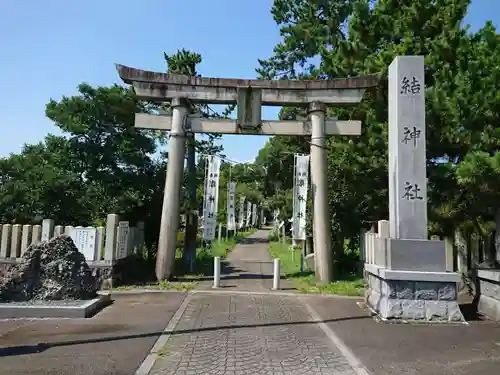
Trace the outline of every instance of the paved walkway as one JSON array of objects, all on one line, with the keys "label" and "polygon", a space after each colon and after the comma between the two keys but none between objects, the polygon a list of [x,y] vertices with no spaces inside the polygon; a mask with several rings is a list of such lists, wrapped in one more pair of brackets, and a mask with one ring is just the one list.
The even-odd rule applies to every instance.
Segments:
[{"label": "paved walkway", "polygon": [[201,374],[248,375],[252,374],[287,375],[329,374],[348,375],[358,374],[339,348],[314,320],[306,306],[295,297],[250,294],[246,295],[208,294],[190,294],[186,308],[159,354],[149,374],[154,375],[190,375]]},{"label": "paved walkway", "polygon": [[[223,264],[220,289],[212,290],[212,283],[203,282],[197,292],[188,296],[178,316],[167,328],[170,335],[161,339],[153,350],[154,366],[149,359],[138,374],[163,375],[172,374],[187,375],[201,374],[248,375],[253,374],[286,375],[331,374],[346,375],[367,374],[353,370],[358,365],[343,354],[343,348],[335,344],[325,328],[317,324],[307,305],[294,295],[285,295],[271,291],[273,266],[268,250],[268,231],[260,230],[243,241],[232,250]],[[282,280],[282,286],[286,285],[286,280]]]},{"label": "paved walkway", "polygon": [[[273,273],[273,261],[269,254],[269,244],[268,240],[269,230],[260,230],[246,238],[238,244],[234,248],[223,261],[221,265],[221,288],[225,290],[260,292],[268,292],[272,289]],[[213,279],[211,280],[206,280],[198,285],[198,290],[211,290],[213,283]],[[281,290],[293,290],[292,284],[286,280],[281,280]]]}]

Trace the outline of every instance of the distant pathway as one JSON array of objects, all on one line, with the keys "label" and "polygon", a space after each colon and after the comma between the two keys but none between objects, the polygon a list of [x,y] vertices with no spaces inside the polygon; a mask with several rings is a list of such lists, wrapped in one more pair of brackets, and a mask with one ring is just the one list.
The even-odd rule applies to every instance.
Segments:
[{"label": "distant pathway", "polygon": [[[249,236],[235,246],[233,250],[229,253],[227,258],[223,260],[221,268],[221,289],[231,291],[267,292],[272,288],[273,270],[273,261],[269,254],[269,244],[268,240],[269,230],[258,230],[257,232]],[[204,290],[211,289],[213,284],[213,280],[207,281],[198,284],[198,289]],[[286,280],[281,280],[280,288],[289,291],[292,289],[292,283]]]}]

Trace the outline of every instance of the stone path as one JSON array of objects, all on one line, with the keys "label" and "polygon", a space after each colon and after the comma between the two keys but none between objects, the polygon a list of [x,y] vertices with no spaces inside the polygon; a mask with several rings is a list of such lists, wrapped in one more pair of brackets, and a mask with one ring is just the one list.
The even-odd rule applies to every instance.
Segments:
[{"label": "stone path", "polygon": [[[255,374],[284,375],[332,374],[347,375],[358,374],[331,338],[312,317],[309,309],[298,296],[275,293],[271,292],[273,265],[268,250],[268,231],[260,230],[235,247],[222,265],[221,289],[212,290],[212,283],[202,283],[198,291],[188,296],[176,322],[168,330],[171,334],[163,339],[163,344],[152,349],[156,360],[148,373],[152,375],[165,375],[169,374],[190,375],[198,374],[245,375]],[[286,280],[282,280],[282,286],[287,287]]]},{"label": "stone path", "polygon": [[[268,230],[259,230],[242,241],[229,253],[227,258],[223,262],[221,268],[221,288],[227,290],[259,292],[266,292],[270,291],[272,287],[273,271],[273,261],[269,254]],[[210,290],[213,284],[213,280],[206,280],[198,285],[198,290]],[[281,289],[289,290],[293,289],[292,284],[286,280],[281,280]]]},{"label": "stone path", "polygon": [[149,374],[154,375],[176,374],[181,375],[207,374],[242,375],[259,374],[282,375],[333,374],[352,375],[356,374],[346,358],[325,333],[313,320],[304,304],[296,297],[288,297],[268,295],[223,295],[198,293],[190,295],[186,308],[165,345],[158,353],[157,359]]}]

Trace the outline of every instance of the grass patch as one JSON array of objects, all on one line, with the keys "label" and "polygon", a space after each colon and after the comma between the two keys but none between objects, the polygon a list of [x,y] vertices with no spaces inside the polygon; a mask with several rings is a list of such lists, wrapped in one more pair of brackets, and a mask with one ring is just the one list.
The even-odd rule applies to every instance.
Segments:
[{"label": "grass patch", "polygon": [[165,290],[188,291],[192,290],[196,287],[197,283],[196,281],[182,282],[172,281],[168,281],[164,280],[164,281],[153,283],[130,285],[124,285],[111,289],[117,291],[124,291],[137,289],[148,290]]},{"label": "grass patch", "polygon": [[314,274],[309,274],[311,275],[295,277],[294,280],[297,290],[304,293],[314,293],[338,295],[349,296],[363,296],[364,294],[366,284],[362,278],[354,277],[350,280],[339,280],[326,284],[318,284]]},{"label": "grass patch", "polygon": [[[126,284],[111,289],[117,291],[123,291],[136,289],[151,290],[167,290],[188,291],[194,289],[197,285],[199,281],[208,276],[213,276],[213,257],[217,256],[221,257],[225,257],[234,246],[248,236],[256,232],[256,229],[251,229],[231,237],[226,240],[225,238],[220,241],[214,240],[211,246],[207,248],[198,247],[195,261],[193,265],[193,270],[186,270],[182,260],[182,249],[178,248],[176,251],[175,263],[172,281],[163,281],[159,283],[154,281],[154,262],[149,262],[145,271]],[[122,273],[128,273],[135,269],[140,262],[136,259],[130,259],[129,264]]]},{"label": "grass patch", "polygon": [[294,285],[298,291],[305,293],[313,293],[330,294],[350,296],[363,296],[366,283],[362,278],[354,274],[348,274],[340,275],[339,279],[331,283],[325,284],[319,283],[316,279],[313,270],[307,269],[306,264],[303,272],[300,271],[300,249],[292,250],[291,244],[287,244],[286,253],[283,249],[283,244],[279,242],[271,242],[269,249],[272,258],[279,258],[281,275],[293,281]]},{"label": "grass patch", "polygon": [[165,344],[157,353],[158,356],[160,357],[164,357],[168,356],[169,352],[168,354],[168,344]]}]

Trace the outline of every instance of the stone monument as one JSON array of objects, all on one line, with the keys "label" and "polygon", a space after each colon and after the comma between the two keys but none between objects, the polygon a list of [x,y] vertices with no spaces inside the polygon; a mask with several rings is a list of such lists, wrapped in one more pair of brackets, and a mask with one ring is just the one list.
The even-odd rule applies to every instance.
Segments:
[{"label": "stone monument", "polygon": [[379,231],[373,243],[373,255],[370,255],[365,266],[368,276],[369,286],[366,298],[367,305],[384,319],[434,321],[463,322],[464,319],[457,303],[458,283],[461,278],[460,274],[446,271],[446,255],[444,241],[428,240],[427,219],[427,197],[425,111],[424,56],[401,56],[394,59],[389,68],[389,221],[379,221]]},{"label": "stone monument", "polygon": [[97,297],[97,288],[96,281],[82,253],[78,250],[70,237],[66,235],[62,235],[47,241],[43,241],[30,246],[23,255],[19,262],[0,277],[0,302],[52,301],[59,300],[89,300]]}]

